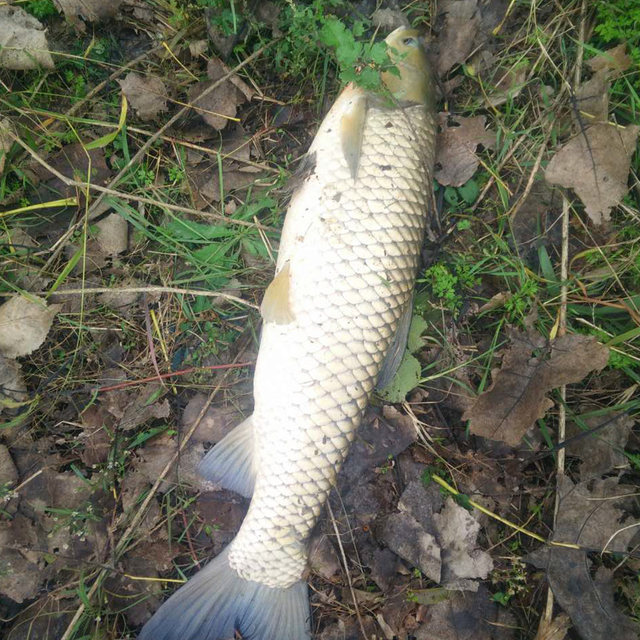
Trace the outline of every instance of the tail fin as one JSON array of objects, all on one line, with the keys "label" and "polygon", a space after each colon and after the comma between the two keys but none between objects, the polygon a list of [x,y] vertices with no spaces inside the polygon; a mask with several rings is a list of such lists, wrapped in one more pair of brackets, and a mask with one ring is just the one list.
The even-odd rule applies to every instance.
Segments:
[{"label": "tail fin", "polygon": [[310,638],[310,614],[306,582],[301,581],[286,589],[274,588],[241,578],[228,564],[228,547],[166,601],[143,628],[137,640],[226,640],[234,636],[234,630],[239,630],[244,640],[305,640]]},{"label": "tail fin", "polygon": [[253,432],[252,416],[250,416],[231,431],[211,449],[199,464],[198,471],[206,480],[216,483],[220,483],[224,488],[237,492],[246,497],[252,497],[256,474],[255,467],[254,439]]}]

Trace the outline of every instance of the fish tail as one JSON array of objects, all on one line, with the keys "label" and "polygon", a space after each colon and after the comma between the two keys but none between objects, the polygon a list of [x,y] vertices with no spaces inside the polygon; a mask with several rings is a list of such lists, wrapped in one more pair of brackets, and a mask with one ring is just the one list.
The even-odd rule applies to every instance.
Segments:
[{"label": "fish tail", "polygon": [[260,583],[243,579],[228,563],[228,547],[166,601],[146,624],[137,640],[226,640],[234,636],[234,630],[240,631],[244,640],[304,640],[310,638],[310,616],[307,586],[302,580],[287,588],[270,587]]}]

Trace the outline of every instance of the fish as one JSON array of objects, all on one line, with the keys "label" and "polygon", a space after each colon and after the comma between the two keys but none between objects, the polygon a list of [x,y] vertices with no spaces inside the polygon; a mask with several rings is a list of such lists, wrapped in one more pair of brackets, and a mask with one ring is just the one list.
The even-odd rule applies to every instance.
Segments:
[{"label": "fish", "polygon": [[304,640],[311,637],[311,617],[305,573],[310,535],[319,518],[378,381],[384,377],[386,353],[402,353],[431,199],[436,131],[435,86],[424,49],[415,30],[400,27],[386,38],[389,55],[397,70],[382,71],[381,78],[387,91],[377,94],[350,84],[342,91],[321,124],[307,154],[308,167],[300,186],[293,194],[284,221],[274,279],[266,289],[261,308],[263,323],[254,376],[254,412],[212,448],[198,468],[204,478],[251,498],[248,512],[232,542],[163,604],[143,628],[139,640],[228,640],[238,631],[244,640]]}]

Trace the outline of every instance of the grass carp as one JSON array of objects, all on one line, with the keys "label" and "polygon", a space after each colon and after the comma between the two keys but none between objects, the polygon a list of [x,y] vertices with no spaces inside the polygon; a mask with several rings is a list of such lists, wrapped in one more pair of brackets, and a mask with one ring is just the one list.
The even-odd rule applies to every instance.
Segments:
[{"label": "grass carp", "polygon": [[248,513],[232,543],[163,604],[143,629],[140,640],[227,640],[237,629],[245,640],[301,640],[310,637],[310,616],[306,581],[307,543],[341,467],[403,317],[410,308],[430,199],[436,128],[433,82],[416,31],[400,28],[387,37],[390,55],[400,74],[383,72],[383,80],[392,98],[370,94],[352,85],[343,91],[323,121],[309,150],[310,171],[292,198],[284,224],[274,280],[267,289],[261,309],[264,320],[254,380],[255,412],[218,443],[201,463],[203,476],[252,498]]}]

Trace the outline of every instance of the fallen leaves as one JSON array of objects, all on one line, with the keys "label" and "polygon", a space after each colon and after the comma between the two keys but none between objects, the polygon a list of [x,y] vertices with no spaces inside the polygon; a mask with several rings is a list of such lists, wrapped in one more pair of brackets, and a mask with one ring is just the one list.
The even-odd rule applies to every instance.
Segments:
[{"label": "fallen leaves", "polygon": [[84,31],[85,27],[80,18],[91,22],[95,22],[106,19],[116,17],[123,0],[54,0],[55,4],[64,14],[67,19],[79,30]]},{"label": "fallen leaves", "polygon": [[495,134],[485,128],[486,119],[483,115],[467,118],[442,113],[440,117],[440,129],[437,140],[436,168],[434,174],[439,183],[443,185],[460,186],[468,181],[473,175],[478,167],[479,163],[476,153],[479,144],[491,149],[495,144],[496,138]]},{"label": "fallen leaves", "polygon": [[551,159],[545,171],[545,177],[548,183],[573,189],[584,205],[586,214],[597,225],[607,225],[610,220],[610,210],[620,202],[627,191],[627,183],[631,158],[634,152],[640,127],[636,125],[621,126],[608,122],[609,103],[608,98],[609,80],[617,77],[632,64],[623,43],[590,60],[589,65],[594,72],[592,78],[583,84],[576,93],[576,103],[579,110],[575,115],[577,134],[562,146]]},{"label": "fallen leaves", "polygon": [[135,72],[131,72],[123,79],[118,81],[124,94],[135,110],[139,118],[144,121],[152,120],[161,112],[167,111],[167,91],[164,83],[158,76],[143,76]]},{"label": "fallen leaves", "polygon": [[473,515],[449,497],[444,502],[436,485],[426,488],[419,482],[415,481],[408,484],[398,503],[399,513],[390,515],[385,522],[381,537],[389,548],[412,565],[419,568],[430,579],[448,589],[461,589],[475,591],[479,588],[478,579],[486,578],[493,567],[493,562],[488,554],[475,547],[480,526]]},{"label": "fallen leaves", "polygon": [[54,63],[49,50],[44,28],[38,20],[21,8],[16,6],[0,6],[0,68],[15,70],[24,70],[35,69],[41,66],[48,70],[54,68]]},{"label": "fallen leaves", "polygon": [[548,392],[562,385],[578,382],[592,371],[601,369],[607,364],[609,351],[591,336],[575,335],[566,335],[549,342],[530,328],[526,333],[514,330],[510,331],[511,347],[504,353],[500,370],[492,373],[493,382],[490,388],[481,394],[463,416],[469,423],[471,433],[494,440],[502,441],[513,447],[518,446],[525,433],[532,427],[536,420],[544,416],[553,403],[547,396]]},{"label": "fallen leaves", "polygon": [[474,0],[444,0],[438,4],[437,22],[439,27],[439,32],[437,42],[437,55],[436,69],[439,75],[444,75],[455,65],[464,62],[471,53],[488,40],[491,30],[499,24],[506,8],[506,3],[501,0],[485,3]]},{"label": "fallen leaves", "polygon": [[588,556],[589,549],[596,552],[609,551],[625,552],[638,527],[636,523],[627,519],[619,505],[636,493],[634,487],[622,487],[615,478],[580,483],[576,485],[567,477],[561,476],[558,482],[560,498],[556,523],[552,539],[558,542],[567,542],[579,545],[585,549],[571,549],[554,546],[541,548],[528,556],[528,560],[537,566],[546,570],[550,586],[558,602],[569,615],[576,629],[584,640],[631,640],[637,638],[637,630],[632,624],[615,606],[613,596],[612,571],[601,566],[592,578],[591,571],[592,563]]},{"label": "fallen leaves", "polygon": [[213,90],[203,95],[206,90],[226,75],[229,71],[228,67],[217,58],[212,58],[207,65],[207,74],[210,80],[198,83],[192,86],[189,92],[189,98],[191,103],[207,124],[217,130],[223,130],[231,120],[235,119],[238,106],[252,97],[254,91],[236,75],[232,75]]},{"label": "fallen leaves", "polygon": [[636,125],[623,126],[602,123],[590,126],[568,142],[553,156],[546,169],[545,178],[550,183],[573,189],[584,204],[586,213],[595,224],[601,225],[610,222],[610,210],[619,203],[627,191],[627,182],[631,157],[634,153],[640,126]]}]

